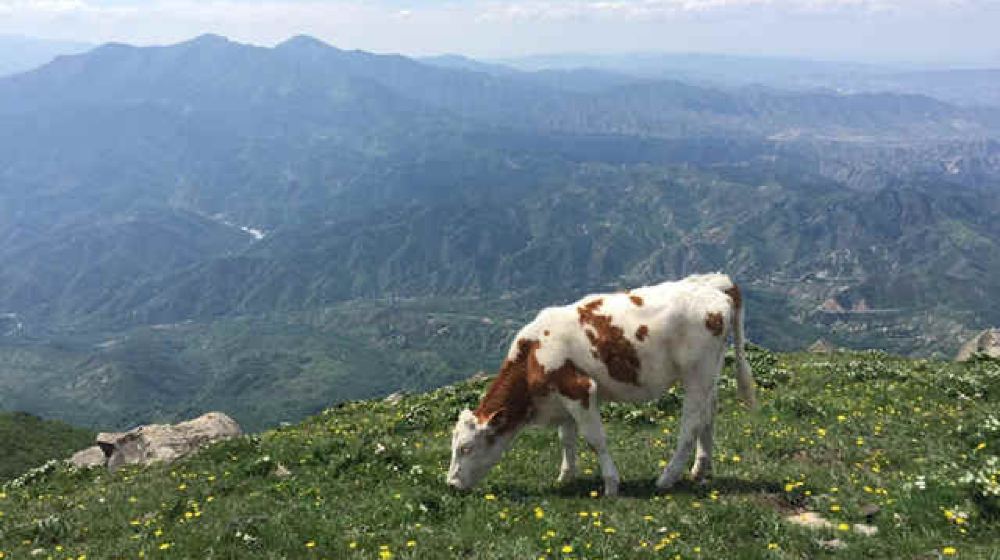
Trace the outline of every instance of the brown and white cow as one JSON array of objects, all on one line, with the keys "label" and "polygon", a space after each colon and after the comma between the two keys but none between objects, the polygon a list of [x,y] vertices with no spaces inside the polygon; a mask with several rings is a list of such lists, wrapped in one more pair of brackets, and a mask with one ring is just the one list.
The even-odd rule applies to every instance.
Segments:
[{"label": "brown and white cow", "polygon": [[734,339],[738,387],[745,402],[754,406],[754,384],[744,351],[743,304],[738,286],[725,274],[698,275],[622,293],[588,296],[568,306],[546,308],[519,332],[499,373],[475,411],[464,410],[460,414],[453,433],[451,464],[446,481],[458,489],[469,489],[478,483],[511,445],[516,435],[527,425],[557,426],[563,450],[559,482],[575,477],[576,447],[578,430],[598,456],[606,496],[618,493],[619,475],[608,449],[599,409],[599,401],[641,402],[656,399],[679,380],[685,389],[677,450],[656,483],[663,490],[677,483],[693,450],[698,447],[691,476],[699,480],[710,473],[717,384],[730,331]]}]

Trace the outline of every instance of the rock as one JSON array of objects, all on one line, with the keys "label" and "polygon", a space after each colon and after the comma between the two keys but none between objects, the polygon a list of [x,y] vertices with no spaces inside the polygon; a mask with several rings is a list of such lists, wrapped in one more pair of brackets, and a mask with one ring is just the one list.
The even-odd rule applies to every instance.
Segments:
[{"label": "rock", "polygon": [[114,471],[124,465],[135,464],[145,465],[157,462],[171,462],[194,452],[204,445],[243,434],[240,427],[233,419],[223,413],[212,412],[195,419],[173,425],[148,425],[139,427],[124,433],[102,433],[97,436],[97,442],[106,457],[109,470]]},{"label": "rock", "polygon": [[807,351],[811,353],[826,354],[834,352],[836,348],[830,343],[824,339],[817,339],[813,344],[808,347]]},{"label": "rock", "polygon": [[1000,329],[986,329],[980,333],[961,347],[955,359],[958,362],[968,361],[978,354],[982,354],[995,359],[1000,359]]},{"label": "rock", "polygon": [[870,525],[864,524],[854,524],[852,528],[854,532],[866,536],[875,536],[878,532],[878,527]]},{"label": "rock", "polygon": [[787,522],[812,529],[825,529],[832,528],[834,525],[819,514],[815,512],[805,512],[798,514],[789,516],[785,518]]},{"label": "rock", "polygon": [[867,503],[861,506],[860,511],[866,518],[869,522],[880,512],[880,508],[878,505]]},{"label": "rock", "polygon": [[293,476],[290,470],[282,464],[278,463],[273,473],[275,477],[282,478],[287,478]]},{"label": "rock", "polygon": [[830,550],[840,550],[846,548],[847,545],[841,539],[836,538],[829,540],[820,540],[816,541],[819,546],[825,549]]},{"label": "rock", "polygon": [[820,307],[822,311],[830,313],[843,313],[847,310],[834,298],[829,298],[822,303]]},{"label": "rock", "polygon": [[406,393],[402,391],[397,392],[393,393],[385,398],[384,402],[390,405],[396,405],[403,400],[406,395]]},{"label": "rock", "polygon": [[96,445],[77,452],[70,457],[69,462],[74,466],[80,468],[88,468],[92,467],[105,466],[107,462],[107,458],[102,450],[99,446]]},{"label": "rock", "polygon": [[488,379],[489,375],[484,371],[479,371],[473,375],[468,379],[471,381],[480,381]]}]

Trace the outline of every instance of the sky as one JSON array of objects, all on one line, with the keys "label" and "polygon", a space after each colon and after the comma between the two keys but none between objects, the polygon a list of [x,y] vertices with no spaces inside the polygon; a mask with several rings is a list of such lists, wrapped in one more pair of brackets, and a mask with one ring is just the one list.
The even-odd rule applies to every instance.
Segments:
[{"label": "sky", "polygon": [[96,43],[114,41],[145,45],[177,42],[210,31],[242,42],[270,45],[297,34],[309,34],[342,48],[420,55],[456,53],[482,58],[498,58],[548,53],[695,52],[784,56],[868,62],[925,62],[1000,66],[1000,0],[511,0],[147,0],[0,0],[0,33]]}]

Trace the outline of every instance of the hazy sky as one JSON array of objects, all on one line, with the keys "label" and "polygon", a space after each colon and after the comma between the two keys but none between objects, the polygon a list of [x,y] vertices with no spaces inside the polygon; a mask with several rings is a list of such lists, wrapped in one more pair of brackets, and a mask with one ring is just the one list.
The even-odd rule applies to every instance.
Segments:
[{"label": "hazy sky", "polygon": [[483,57],[497,57],[532,53],[585,52],[670,51],[782,55],[868,61],[959,61],[1000,64],[1000,0],[515,0],[506,2],[483,0],[0,0],[0,33],[97,42],[116,41],[144,44],[176,42],[204,32],[216,32],[247,43],[272,44],[297,33],[311,34],[339,47],[411,54],[454,52]]}]

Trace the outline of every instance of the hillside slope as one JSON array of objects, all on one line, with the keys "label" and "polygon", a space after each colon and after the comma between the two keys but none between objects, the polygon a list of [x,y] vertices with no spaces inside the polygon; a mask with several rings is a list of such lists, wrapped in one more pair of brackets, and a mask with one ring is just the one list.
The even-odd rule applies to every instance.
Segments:
[{"label": "hillside slope", "polygon": [[544,307],[598,291],[628,288],[720,269],[736,277],[750,295],[749,336],[772,349],[799,349],[821,337],[837,345],[915,355],[950,355],[968,337],[1000,321],[1000,173],[997,124],[978,112],[918,96],[713,88],[668,81],[630,80],[584,69],[569,77],[434,66],[400,56],[341,50],[303,36],[263,49],[209,35],[174,45],[142,48],[112,43],[0,81],[0,185],[0,361],[0,405],[106,429],[184,418],[205,407],[223,407],[252,428],[298,420],[334,402],[439,386],[496,365],[510,328]]},{"label": "hillside slope", "polygon": [[[555,483],[558,454],[554,432],[526,432],[480,488],[466,495],[449,491],[441,480],[449,459],[450,428],[458,410],[476,403],[484,382],[464,383],[404,399],[399,403],[355,402],[328,410],[300,424],[222,443],[174,466],[124,470],[114,475],[50,465],[6,485],[0,494],[0,551],[13,558],[27,557],[32,549],[61,557],[336,558],[655,558],[796,558],[834,555],[830,547],[842,545],[841,557],[997,558],[996,537],[999,531],[1000,363],[978,362],[967,365],[900,359],[881,354],[779,355],[754,350],[752,360],[761,390],[760,412],[750,413],[735,402],[734,381],[725,375],[717,424],[716,478],[703,488],[685,484],[665,496],[654,493],[654,476],[674,445],[680,399],[672,393],[646,406],[605,405],[612,450],[624,479],[621,499],[602,499],[594,457],[584,452],[581,480],[561,487]],[[816,531],[791,526],[781,518],[799,511],[818,511],[835,525]],[[863,536],[850,528],[856,522],[877,527],[877,535]]]},{"label": "hillside slope", "polygon": [[53,458],[63,457],[91,444],[94,436],[92,432],[74,427],[58,421],[47,421],[35,416],[18,412],[14,413],[0,412],[0,442],[3,442],[4,449],[0,456],[0,482],[12,478]]}]

